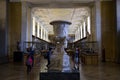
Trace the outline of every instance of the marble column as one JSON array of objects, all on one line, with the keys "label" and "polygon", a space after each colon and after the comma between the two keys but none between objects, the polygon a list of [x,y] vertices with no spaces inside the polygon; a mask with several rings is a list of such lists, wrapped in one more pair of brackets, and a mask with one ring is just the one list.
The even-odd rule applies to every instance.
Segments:
[{"label": "marble column", "polygon": [[36,36],[35,35],[35,17],[32,17],[32,35]]},{"label": "marble column", "polygon": [[41,25],[41,39],[43,39],[43,29]]},{"label": "marble column", "polygon": [[95,13],[96,15],[95,10],[95,6],[93,5],[94,6],[90,6],[90,15],[91,19],[90,20],[91,32],[91,36],[88,37],[90,38],[89,41],[96,41],[96,27],[95,22],[96,24],[95,17],[96,19]]},{"label": "marble column", "polygon": [[7,16],[8,18],[7,13],[7,8],[8,10],[7,5],[7,0],[3,0],[1,1],[0,2],[0,10],[1,8],[0,15],[0,47],[1,45],[0,50],[0,63],[4,63],[8,61],[7,59],[8,51],[7,53],[8,49],[6,48],[8,47],[7,43],[8,45],[8,32],[7,28],[8,30],[7,19],[8,21]]},{"label": "marble column", "polygon": [[96,16],[95,14],[96,19],[95,17],[96,30],[96,39],[98,43],[97,42],[98,46],[98,49],[99,59],[101,59],[101,41],[102,43],[101,38],[101,7],[100,0],[96,0],[95,3],[95,12]]},{"label": "marble column", "polygon": [[27,37],[27,6],[26,2],[22,2],[22,21],[21,34],[21,51],[25,51],[25,47],[27,46],[24,45],[24,41],[26,41]]},{"label": "marble column", "polygon": [[63,71],[61,72],[71,71],[71,70],[70,66],[71,68],[69,57],[67,54],[64,49],[67,48],[67,44],[68,30],[68,26],[72,23],[65,21],[54,21],[49,24],[53,25],[53,28],[55,37],[55,41],[56,47],[51,57],[51,62],[49,70],[51,71],[55,71],[53,70],[58,71]]},{"label": "marble column", "polygon": [[117,13],[116,17],[117,15],[117,43],[116,41],[117,47],[116,46],[117,50],[117,62],[120,63],[120,0],[116,0],[116,9],[117,7],[116,11],[117,9],[116,15]]},{"label": "marble column", "polygon": [[[32,19],[31,8],[27,7],[27,29],[26,36],[27,34],[26,39],[26,41],[31,41],[32,43]],[[26,47],[28,47],[32,46],[32,44],[27,44]]]},{"label": "marble column", "polygon": [[31,8],[30,8],[28,3],[26,2],[22,2],[22,20],[21,33],[21,51],[26,51],[26,48],[29,46],[23,43],[26,41],[32,41],[32,25],[31,16],[32,18],[31,12]]},{"label": "marble column", "polygon": [[39,37],[39,26],[40,26],[38,21],[37,24],[37,37]]},{"label": "marble column", "polygon": [[28,7],[27,10],[27,37],[26,41],[32,41],[32,19],[31,8]]}]

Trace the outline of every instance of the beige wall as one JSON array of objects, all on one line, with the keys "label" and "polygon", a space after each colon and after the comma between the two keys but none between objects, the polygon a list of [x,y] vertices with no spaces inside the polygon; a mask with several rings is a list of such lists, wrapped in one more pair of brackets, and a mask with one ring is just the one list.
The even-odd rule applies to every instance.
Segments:
[{"label": "beige wall", "polygon": [[117,16],[116,20],[117,24],[116,23],[117,27],[117,32],[116,30],[117,34],[117,42],[116,40],[117,46],[117,58],[116,59],[117,63],[120,63],[120,0],[116,0],[116,16]]},{"label": "beige wall", "polygon": [[[116,22],[115,18],[116,20],[115,5],[115,1],[102,1],[101,4],[101,30],[102,42],[101,46],[104,46],[106,51],[106,55],[104,56],[106,56],[106,60],[109,61],[115,61],[116,55],[116,24],[115,20]],[[96,41],[96,27],[95,23],[96,24],[95,20],[96,20],[95,6],[91,6],[91,35],[87,38],[89,38],[88,41]]]},{"label": "beige wall", "polygon": [[9,55],[12,55],[14,53],[12,52],[16,50],[16,45],[17,41],[20,41],[21,37],[21,3],[17,2],[11,2],[13,3],[9,3],[9,9],[8,13],[9,17],[9,34],[8,32],[9,36]]},{"label": "beige wall", "polygon": [[102,1],[101,4],[101,23],[102,37],[102,46],[106,47],[105,48],[106,54],[105,54],[107,62],[108,61],[115,61],[116,49],[115,51],[116,47],[115,49],[116,44],[115,46],[116,36],[116,27],[115,16],[116,18],[115,13],[115,5],[114,1]]},{"label": "beige wall", "polygon": [[7,0],[0,0],[0,64],[3,63],[7,62],[8,61],[7,58],[7,51],[8,41],[7,36],[8,38],[7,30],[8,26],[7,25],[7,19],[8,21],[7,16]]}]

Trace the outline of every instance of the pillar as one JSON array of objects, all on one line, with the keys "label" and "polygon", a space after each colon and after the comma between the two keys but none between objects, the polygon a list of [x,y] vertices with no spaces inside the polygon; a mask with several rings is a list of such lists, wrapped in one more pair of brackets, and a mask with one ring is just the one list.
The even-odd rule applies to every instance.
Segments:
[{"label": "pillar", "polygon": [[115,17],[116,12],[114,11],[116,11],[115,6],[115,1],[109,0],[111,1],[101,1],[101,25],[102,39],[102,49],[105,49],[105,56],[103,56],[103,59],[105,57],[105,60],[108,61],[115,62],[116,50],[115,51],[116,47],[115,48],[116,44],[116,15]]},{"label": "pillar", "polygon": [[31,8],[29,7],[27,7],[27,36],[26,41],[32,41],[32,21]]},{"label": "pillar", "polygon": [[41,39],[43,39],[43,29],[41,25]]},{"label": "pillar", "polygon": [[95,13],[96,15],[95,10],[95,6],[94,5],[90,7],[90,13],[91,21],[90,19],[91,29],[91,33],[89,37],[89,40],[92,41],[96,41],[96,24],[95,26],[96,22],[95,19],[96,21],[95,17],[96,19]]},{"label": "pillar", "polygon": [[31,12],[31,8],[30,8],[28,3],[26,2],[22,2],[22,20],[21,33],[21,51],[26,51],[26,48],[29,46],[24,42],[28,41],[32,41],[32,28],[31,15],[32,17]]},{"label": "pillar", "polygon": [[99,59],[101,59],[101,41],[102,43],[101,38],[101,9],[100,0],[96,0],[95,3],[95,19],[96,33],[96,38],[98,46],[98,49]]},{"label": "pillar", "polygon": [[8,51],[7,53],[8,49],[8,27],[7,23],[8,25],[7,19],[8,21],[7,16],[8,18],[7,11],[8,8],[7,5],[8,7],[7,2],[8,4],[7,0],[3,0],[1,1],[0,2],[0,10],[1,8],[0,15],[0,47],[1,45],[0,50],[0,63],[4,63],[8,61],[7,59]]},{"label": "pillar", "polygon": [[37,37],[39,37],[39,29],[40,27],[39,22],[37,22]]},{"label": "pillar", "polygon": [[24,43],[27,39],[27,6],[26,2],[22,2],[22,20],[21,33],[21,51],[25,51],[26,45]]},{"label": "pillar", "polygon": [[116,0],[116,8],[117,12],[116,10],[117,21],[116,19],[117,25],[117,43],[116,41],[117,47],[116,46],[117,49],[117,56],[116,54],[117,58],[117,62],[120,63],[120,0]]},{"label": "pillar", "polygon": [[32,35],[36,36],[35,35],[35,17],[32,17]]}]

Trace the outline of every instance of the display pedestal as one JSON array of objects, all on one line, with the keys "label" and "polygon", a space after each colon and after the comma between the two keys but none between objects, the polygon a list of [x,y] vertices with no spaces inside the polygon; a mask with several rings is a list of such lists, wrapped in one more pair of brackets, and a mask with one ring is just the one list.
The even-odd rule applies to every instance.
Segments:
[{"label": "display pedestal", "polygon": [[22,62],[23,60],[23,52],[19,51],[14,51],[13,57],[13,61],[16,62]]},{"label": "display pedestal", "polygon": [[38,80],[80,80],[80,73],[78,72],[69,72],[71,73],[65,72],[41,72],[40,75],[40,79]]},{"label": "display pedestal", "polygon": [[83,53],[81,57],[81,60],[83,64],[84,64],[97,65],[98,63],[98,54],[96,53]]}]

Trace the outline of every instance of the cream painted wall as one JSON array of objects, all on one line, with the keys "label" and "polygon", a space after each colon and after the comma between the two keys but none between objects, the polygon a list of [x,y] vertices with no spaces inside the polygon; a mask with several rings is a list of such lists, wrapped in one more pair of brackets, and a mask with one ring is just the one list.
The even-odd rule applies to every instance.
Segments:
[{"label": "cream painted wall", "polygon": [[115,61],[116,51],[116,42],[115,44],[116,38],[116,24],[115,20],[116,22],[115,18],[116,20],[115,9],[115,2],[113,1],[102,1],[101,4],[101,18],[102,32],[102,46],[105,47],[105,53],[106,51],[105,56],[107,57],[105,57],[107,61]]},{"label": "cream painted wall", "polygon": [[21,39],[21,3],[19,2],[11,2],[13,3],[9,3],[9,9],[8,13],[9,19],[9,25],[8,23],[9,27],[9,33],[8,31],[9,37],[9,50],[8,48],[9,52],[9,55],[13,55],[13,52],[16,51],[16,45],[17,41],[20,41]]},{"label": "cream painted wall", "polygon": [[8,35],[8,31],[7,18],[7,1],[5,0],[0,0],[0,63],[1,63],[7,62],[8,57],[7,59],[8,52],[7,54],[8,42],[8,37],[7,39]]}]

